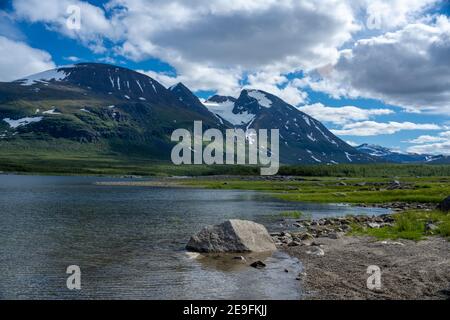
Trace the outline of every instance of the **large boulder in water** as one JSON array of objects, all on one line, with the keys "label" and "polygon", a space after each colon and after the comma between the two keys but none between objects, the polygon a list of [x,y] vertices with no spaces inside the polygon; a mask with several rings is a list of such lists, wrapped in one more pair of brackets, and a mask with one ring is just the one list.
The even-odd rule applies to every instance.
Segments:
[{"label": "large boulder in water", "polygon": [[441,202],[438,206],[438,209],[445,212],[449,212],[450,210],[450,196],[449,196]]},{"label": "large boulder in water", "polygon": [[192,236],[186,247],[189,251],[222,253],[229,252],[262,252],[275,251],[276,247],[271,237],[264,226],[251,221],[239,220],[227,220],[221,224],[212,226],[208,226],[204,228],[197,234]]}]

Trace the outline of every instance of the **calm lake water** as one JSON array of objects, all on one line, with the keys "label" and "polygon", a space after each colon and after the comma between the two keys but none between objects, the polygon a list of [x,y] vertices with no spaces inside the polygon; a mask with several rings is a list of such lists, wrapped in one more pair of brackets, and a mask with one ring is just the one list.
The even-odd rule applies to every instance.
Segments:
[{"label": "calm lake water", "polygon": [[[265,259],[268,268],[257,270],[229,257],[219,259],[214,257],[199,259],[185,252],[184,247],[190,236],[206,225],[219,223],[226,219],[237,218],[252,220],[264,224],[271,231],[286,229],[278,214],[287,210],[300,210],[314,217],[353,214],[379,214],[387,212],[382,209],[358,208],[340,205],[307,204],[279,201],[261,193],[244,191],[95,186],[94,182],[112,180],[107,178],[0,175],[0,299],[283,299],[299,299],[302,295],[301,287],[295,279],[302,267],[301,262],[278,251],[270,257],[251,256],[247,259]],[[66,268],[70,265],[79,265],[82,273],[82,290],[71,291],[66,288]]]}]

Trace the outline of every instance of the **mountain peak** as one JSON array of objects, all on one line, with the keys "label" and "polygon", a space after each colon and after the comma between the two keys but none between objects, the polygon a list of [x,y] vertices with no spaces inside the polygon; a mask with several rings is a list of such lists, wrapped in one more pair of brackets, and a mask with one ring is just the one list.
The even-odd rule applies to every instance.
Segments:
[{"label": "mountain peak", "polygon": [[191,92],[189,88],[185,86],[182,82],[178,82],[178,83],[170,87],[169,88],[170,91],[181,90]]},{"label": "mountain peak", "polygon": [[178,101],[186,107],[190,109],[194,110],[204,115],[211,115],[206,107],[202,103],[199,99],[190,89],[186,87],[183,83],[180,82],[175,85],[169,88],[169,91],[175,96]]},{"label": "mountain peak", "polygon": [[122,67],[108,64],[96,63],[79,63],[74,65],[63,66],[50,70],[26,77],[15,82],[25,86],[43,85],[47,86],[52,85],[63,85],[80,87],[91,92],[99,93],[113,96],[120,99],[129,100],[147,101],[164,100],[167,95],[167,89],[155,80],[144,74]]},{"label": "mountain peak", "polygon": [[214,95],[206,100],[208,102],[221,103],[228,102],[236,102],[237,99],[233,97],[229,96]]}]

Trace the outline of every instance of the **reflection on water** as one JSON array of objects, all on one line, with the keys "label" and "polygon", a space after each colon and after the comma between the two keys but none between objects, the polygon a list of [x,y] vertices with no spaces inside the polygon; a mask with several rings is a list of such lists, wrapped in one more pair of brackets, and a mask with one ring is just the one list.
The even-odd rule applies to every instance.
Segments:
[{"label": "reflection on water", "polygon": [[[51,177],[0,175],[0,299],[46,298],[63,299],[75,298],[122,299],[296,299],[302,295],[298,284],[294,279],[301,269],[301,263],[279,252],[265,259],[267,266],[263,271],[251,268],[244,263],[230,257],[229,261],[202,257],[194,258],[183,250],[190,236],[206,225],[219,223],[226,219],[237,218],[252,220],[266,225],[270,231],[282,229],[277,212],[288,210],[301,210],[314,216],[338,215],[362,213],[379,214],[385,210],[329,205],[303,204],[279,201],[255,192],[239,191],[95,186],[93,182],[109,179],[89,177]],[[80,265],[82,273],[82,291],[69,291],[66,287],[66,267],[73,264]],[[252,259],[257,257],[247,257],[248,263]]]}]

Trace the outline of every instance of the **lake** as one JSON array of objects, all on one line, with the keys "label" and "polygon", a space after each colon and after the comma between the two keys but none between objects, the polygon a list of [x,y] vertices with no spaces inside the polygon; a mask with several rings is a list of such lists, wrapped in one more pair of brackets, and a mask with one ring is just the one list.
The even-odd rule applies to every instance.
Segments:
[{"label": "lake", "polygon": [[[267,267],[260,271],[230,257],[222,258],[214,257],[199,259],[185,251],[184,247],[191,235],[199,231],[205,225],[219,223],[227,219],[236,218],[251,220],[264,224],[270,231],[278,231],[291,227],[283,222],[278,213],[289,210],[300,210],[315,217],[355,214],[378,214],[387,213],[384,209],[360,208],[343,205],[311,204],[280,201],[266,194],[250,191],[214,190],[120,186],[98,186],[93,183],[100,181],[118,181],[113,178],[0,175],[0,299],[300,299],[302,295],[300,283],[295,280],[302,267],[301,262],[279,251],[268,257],[248,256],[247,259],[265,259]],[[68,290],[66,286],[66,268],[70,265],[78,265],[81,269],[81,290]]]}]

